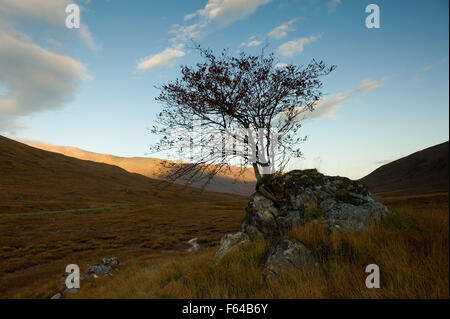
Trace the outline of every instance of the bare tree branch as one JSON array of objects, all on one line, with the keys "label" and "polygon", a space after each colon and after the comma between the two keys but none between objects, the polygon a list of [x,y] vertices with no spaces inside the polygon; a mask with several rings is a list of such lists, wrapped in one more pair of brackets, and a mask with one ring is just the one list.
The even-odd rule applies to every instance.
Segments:
[{"label": "bare tree branch", "polygon": [[302,156],[298,144],[306,139],[298,135],[301,126],[302,114],[308,111],[312,112],[321,95],[322,82],[320,78],[334,70],[335,66],[327,67],[324,62],[313,60],[306,66],[289,66],[278,68],[273,53],[266,56],[263,51],[257,56],[242,53],[237,56],[231,56],[228,50],[224,50],[217,56],[210,50],[195,46],[204,61],[192,67],[181,66],[181,77],[160,87],[161,93],[156,99],[164,105],[163,109],[158,115],[152,132],[161,136],[161,140],[150,148],[156,152],[171,150],[181,157],[176,161],[165,161],[165,179],[171,183],[181,179],[188,185],[203,179],[206,186],[217,174],[231,171],[231,165],[242,167],[243,173],[245,167],[252,166],[257,179],[261,179],[260,175],[282,170],[291,158]]}]

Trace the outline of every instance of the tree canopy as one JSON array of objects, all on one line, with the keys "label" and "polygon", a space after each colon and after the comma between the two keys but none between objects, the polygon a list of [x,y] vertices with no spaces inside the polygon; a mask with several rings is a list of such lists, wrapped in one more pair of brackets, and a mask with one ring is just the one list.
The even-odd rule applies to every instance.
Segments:
[{"label": "tree canopy", "polygon": [[244,167],[253,166],[256,178],[260,179],[262,174],[271,174],[277,171],[281,171],[291,158],[301,156],[300,144],[305,138],[298,134],[305,112],[312,112],[322,95],[322,85],[321,77],[333,71],[336,66],[326,66],[324,62],[313,60],[305,66],[285,65],[278,63],[273,53],[266,55],[263,49],[260,55],[241,53],[234,57],[228,50],[224,50],[217,56],[210,50],[196,46],[203,60],[194,66],[182,66],[180,78],[159,87],[161,91],[156,100],[163,104],[163,109],[158,115],[152,132],[161,136],[160,141],[151,148],[157,152],[170,150],[179,157],[177,161],[165,162],[168,168],[166,178],[172,182],[182,178],[189,184],[202,179],[205,185],[218,173],[234,166]]}]

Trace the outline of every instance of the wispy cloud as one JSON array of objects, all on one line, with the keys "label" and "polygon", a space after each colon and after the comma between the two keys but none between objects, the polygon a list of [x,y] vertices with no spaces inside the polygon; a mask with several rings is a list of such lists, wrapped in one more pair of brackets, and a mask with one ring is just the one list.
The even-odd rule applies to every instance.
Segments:
[{"label": "wispy cloud", "polygon": [[238,20],[240,20],[248,16],[257,10],[257,8],[270,2],[270,0],[209,0],[203,9],[198,10],[194,13],[185,16],[185,20],[189,20],[193,18],[198,17],[200,21],[209,23],[216,22],[221,26],[227,26]]},{"label": "wispy cloud", "polygon": [[0,98],[0,130],[9,131],[17,130],[24,127],[17,121],[22,117],[41,111],[59,109],[67,102],[74,98],[75,92],[80,82],[91,79],[84,66],[79,62],[70,57],[53,53],[40,47],[24,36],[20,37],[0,32],[0,83],[3,83],[7,90]]},{"label": "wispy cloud", "polygon": [[25,144],[38,145],[53,145],[52,143],[39,139],[34,138],[30,137],[21,136],[13,135],[8,135],[7,133],[6,137],[17,141]]},{"label": "wispy cloud", "polygon": [[[172,66],[177,59],[183,56],[187,53],[182,49],[185,43],[191,39],[198,39],[214,31],[227,26],[237,21],[245,18],[257,10],[261,6],[270,2],[272,0],[208,0],[205,6],[193,13],[188,14],[184,18],[185,21],[195,21],[188,25],[173,25],[175,26],[168,32],[174,36],[168,40],[172,45],[158,53],[150,55],[139,62],[137,68],[143,71],[148,71],[163,66]],[[256,45],[257,41],[251,44]]]},{"label": "wispy cloud", "polygon": [[418,69],[417,68],[414,75],[412,78],[413,81],[417,83],[420,83],[424,81],[426,76],[426,73],[434,69],[442,63],[446,61],[445,60],[441,60],[434,63],[426,65]]},{"label": "wispy cloud", "polygon": [[288,65],[288,64],[280,62],[276,63],[274,67],[277,68],[287,67]]},{"label": "wispy cloud", "polygon": [[[49,27],[54,29],[57,28],[60,30],[70,30],[65,28],[65,22],[66,16],[65,9],[67,5],[72,3],[75,1],[67,0],[0,0],[0,20],[5,24],[13,28],[19,25],[31,23],[43,23]],[[76,35],[86,46],[92,50],[97,50],[102,49],[100,45],[96,43],[87,25],[83,22],[79,29],[69,31]],[[83,11],[83,6],[80,5],[80,10]],[[88,3],[86,1],[81,2]]]},{"label": "wispy cloud", "polygon": [[333,118],[336,111],[342,104],[355,96],[368,92],[376,88],[383,87],[387,80],[388,79],[384,78],[379,80],[364,79],[357,88],[335,94],[332,96],[323,98],[319,100],[315,107],[315,110],[307,115],[305,116],[308,118]]},{"label": "wispy cloud", "polygon": [[178,48],[167,48],[163,51],[159,53],[143,59],[138,65],[138,70],[145,70],[152,69],[157,67],[172,66],[178,58],[183,57],[186,53],[182,50],[182,46]]},{"label": "wispy cloud", "polygon": [[334,13],[336,12],[338,7],[343,4],[342,3],[341,0],[330,0],[327,4],[328,8],[328,12],[330,13]]},{"label": "wispy cloud", "polygon": [[308,44],[318,40],[320,38],[317,36],[313,36],[313,35],[309,37],[304,37],[289,41],[284,43],[277,48],[277,52],[281,55],[287,57],[292,57],[299,54],[303,52],[304,46]]},{"label": "wispy cloud", "polygon": [[268,34],[269,37],[276,40],[279,40],[285,37],[289,33],[287,32],[295,31],[295,29],[292,25],[299,19],[296,18],[283,23],[280,25],[276,27],[271,31]]},{"label": "wispy cloud", "polygon": [[263,41],[259,40],[258,40],[256,36],[251,36],[247,42],[243,42],[239,45],[241,46],[252,47],[258,46],[264,43]]},{"label": "wispy cloud", "polygon": [[422,72],[426,72],[431,70],[433,67],[433,65],[428,65],[422,68]]},{"label": "wispy cloud", "polygon": [[395,161],[392,159],[388,160],[386,160],[376,161],[375,164],[380,165],[382,165]]}]

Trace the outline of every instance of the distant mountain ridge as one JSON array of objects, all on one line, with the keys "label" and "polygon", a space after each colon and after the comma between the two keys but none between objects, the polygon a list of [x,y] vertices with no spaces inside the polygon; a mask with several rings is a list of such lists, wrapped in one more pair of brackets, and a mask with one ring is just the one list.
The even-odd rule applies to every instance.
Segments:
[{"label": "distant mountain ridge", "polygon": [[[373,194],[408,195],[426,194],[448,192],[449,186],[449,143],[448,141],[414,153],[384,165],[375,170],[360,180],[365,183]],[[156,179],[162,167],[162,159],[141,157],[123,157],[86,151],[75,147],[32,144],[27,144],[33,147],[79,159],[118,166],[129,172],[139,174]],[[212,182],[207,186],[206,190],[233,194],[246,195],[253,193],[255,184],[255,179],[252,170],[247,169],[242,176],[228,176],[224,174],[215,177]]]},{"label": "distant mountain ridge", "polygon": [[409,195],[426,194],[444,192],[448,192],[449,188],[449,143],[448,141],[414,153],[384,165],[374,171],[361,179],[369,188],[371,192],[375,194],[390,193],[395,193],[399,195]]},{"label": "distant mountain ridge", "polygon": [[[122,157],[106,154],[91,152],[70,146],[62,146],[35,144],[27,144],[30,146],[43,150],[57,153],[83,160],[88,160],[111,165],[115,165],[129,172],[143,175],[151,178],[158,179],[161,172],[165,168],[161,163],[165,161],[157,158],[137,157]],[[212,179],[205,189],[211,191],[242,195],[248,195],[254,192],[256,180],[252,169],[245,169],[240,176],[240,168],[234,167],[230,167],[231,173],[220,173]],[[203,186],[199,183],[195,183],[190,186],[197,187]]]},{"label": "distant mountain ridge", "polygon": [[0,214],[9,213],[31,212],[86,208],[93,206],[100,207],[106,207],[122,205],[144,205],[158,203],[209,200],[229,200],[237,196],[222,193],[202,192],[194,188],[187,188],[177,185],[162,188],[160,181],[138,174],[130,172],[117,166],[89,160],[83,160],[35,148],[25,144],[0,136]]}]

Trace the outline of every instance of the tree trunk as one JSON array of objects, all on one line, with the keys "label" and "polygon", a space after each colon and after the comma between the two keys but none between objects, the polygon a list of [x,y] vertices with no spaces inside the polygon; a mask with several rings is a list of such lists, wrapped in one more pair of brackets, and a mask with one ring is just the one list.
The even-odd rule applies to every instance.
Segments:
[{"label": "tree trunk", "polygon": [[257,181],[261,180],[261,175],[257,164],[255,163],[251,164],[253,165],[254,173],[257,180]]}]

